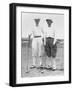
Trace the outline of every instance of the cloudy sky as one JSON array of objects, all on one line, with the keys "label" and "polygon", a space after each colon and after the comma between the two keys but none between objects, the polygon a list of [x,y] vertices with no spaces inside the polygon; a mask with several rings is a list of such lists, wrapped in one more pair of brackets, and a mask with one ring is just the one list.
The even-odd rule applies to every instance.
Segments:
[{"label": "cloudy sky", "polygon": [[28,34],[34,29],[35,25],[34,19],[36,18],[40,18],[40,27],[45,28],[45,30],[47,25],[45,20],[48,19],[52,19],[53,21],[53,27],[56,33],[56,37],[59,39],[63,39],[64,37],[64,15],[62,14],[58,14],[52,13],[54,14],[50,13],[45,14],[41,13],[24,13],[23,11],[21,20],[22,22],[22,38],[28,37]]}]

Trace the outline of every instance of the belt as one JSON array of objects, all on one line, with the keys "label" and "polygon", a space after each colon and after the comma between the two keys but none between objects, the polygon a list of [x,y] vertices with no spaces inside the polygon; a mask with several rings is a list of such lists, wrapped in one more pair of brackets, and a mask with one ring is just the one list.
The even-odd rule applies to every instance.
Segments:
[{"label": "belt", "polygon": [[55,38],[53,37],[45,37],[48,38]]},{"label": "belt", "polygon": [[55,39],[52,37],[46,37],[46,39]]},{"label": "belt", "polygon": [[38,38],[42,36],[34,36],[34,38]]}]

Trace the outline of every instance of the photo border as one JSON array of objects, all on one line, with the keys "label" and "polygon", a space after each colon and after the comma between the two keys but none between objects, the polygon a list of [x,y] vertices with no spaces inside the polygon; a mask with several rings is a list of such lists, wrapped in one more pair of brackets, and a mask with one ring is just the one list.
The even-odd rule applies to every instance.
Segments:
[{"label": "photo border", "polygon": [[[9,33],[10,37],[10,41],[9,39],[10,47],[9,46],[10,50],[9,48],[10,52],[10,57],[9,68],[10,66],[9,73],[9,85],[14,87],[19,86],[27,86],[42,85],[46,85],[50,84],[48,85],[55,84],[62,84],[71,83],[71,7],[69,6],[63,6],[51,5],[47,5],[33,4],[28,4],[16,3],[12,3],[8,6],[10,7],[9,13],[10,11],[10,18],[9,16],[10,20],[9,18],[10,22],[10,35]],[[35,83],[21,84],[16,84],[16,7],[35,7],[39,8],[37,7],[42,8],[46,8],[61,9],[68,9],[69,11],[69,81],[63,81],[53,82],[49,82]]]}]

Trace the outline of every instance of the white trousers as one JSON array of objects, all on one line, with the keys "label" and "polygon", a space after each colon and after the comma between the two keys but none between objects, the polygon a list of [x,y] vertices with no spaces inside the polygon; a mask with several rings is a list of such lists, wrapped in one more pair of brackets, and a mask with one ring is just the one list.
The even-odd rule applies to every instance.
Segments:
[{"label": "white trousers", "polygon": [[32,56],[42,56],[42,47],[43,45],[42,38],[40,37],[36,38],[33,38],[32,43]]},{"label": "white trousers", "polygon": [[38,61],[40,64],[41,66],[42,62],[42,58],[41,60],[42,52],[42,47],[43,45],[42,38],[40,37],[36,38],[33,38],[32,43],[32,55],[33,61],[33,65],[35,65],[36,61],[37,58],[38,60]]}]

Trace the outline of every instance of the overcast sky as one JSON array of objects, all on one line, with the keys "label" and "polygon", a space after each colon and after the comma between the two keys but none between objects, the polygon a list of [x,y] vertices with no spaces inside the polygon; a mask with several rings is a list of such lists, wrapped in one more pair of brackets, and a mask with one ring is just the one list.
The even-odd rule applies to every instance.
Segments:
[{"label": "overcast sky", "polygon": [[39,23],[42,28],[45,27],[46,29],[47,24],[45,20],[48,19],[52,19],[53,21],[53,27],[56,32],[56,37],[59,39],[63,39],[64,37],[64,15],[62,14],[54,14],[56,13],[52,14],[51,13],[45,14],[31,13],[22,13],[22,38],[24,38],[28,36],[28,35],[32,30],[33,28],[34,30],[35,24],[34,19],[36,18],[40,18],[40,23]]}]

